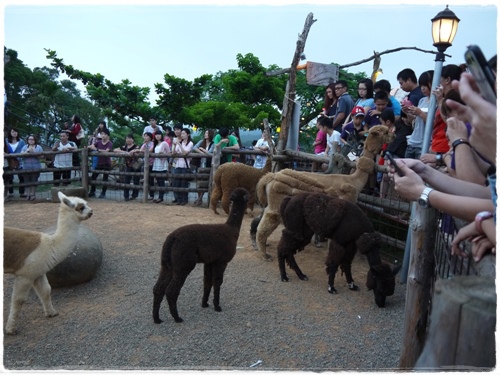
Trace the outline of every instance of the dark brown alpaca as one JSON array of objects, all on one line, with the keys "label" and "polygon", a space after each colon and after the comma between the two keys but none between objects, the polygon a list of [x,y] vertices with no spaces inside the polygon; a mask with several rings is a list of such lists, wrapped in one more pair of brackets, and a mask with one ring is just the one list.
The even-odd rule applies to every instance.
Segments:
[{"label": "dark brown alpaca", "polygon": [[309,244],[314,233],[324,236],[331,239],[328,256],[325,263],[328,276],[328,292],[337,293],[334,284],[335,275],[339,266],[345,274],[349,289],[359,290],[352,277],[351,265],[357,249],[362,253],[366,254],[370,268],[367,278],[367,287],[374,292],[376,304],[380,307],[385,307],[386,297],[394,294],[395,280],[395,275],[399,269],[392,269],[390,265],[382,261],[379,254],[380,236],[374,231],[372,223],[363,211],[354,203],[322,193],[302,193],[292,197],[288,196],[283,199],[280,209],[281,216],[285,227],[278,245],[278,261],[282,281],[288,281],[285,269],[285,261],[296,273],[300,280],[307,280],[307,276],[302,273],[295,260],[293,255]]},{"label": "dark brown alpaca", "polygon": [[232,207],[228,218],[225,224],[192,224],[181,227],[169,234],[164,243],[161,258],[161,270],[157,281],[153,289],[154,296],[153,311],[153,320],[157,325],[163,321],[159,318],[159,310],[164,295],[166,295],[172,317],[178,323],[183,321],[177,311],[177,301],[182,287],[187,277],[195,267],[197,263],[204,263],[204,291],[202,301],[202,308],[208,307],[208,301],[212,286],[214,290],[213,302],[215,311],[222,311],[219,302],[221,284],[223,283],[223,275],[227,265],[235,255],[237,243],[244,214],[248,199],[248,192],[242,188],[236,188],[231,195]]}]

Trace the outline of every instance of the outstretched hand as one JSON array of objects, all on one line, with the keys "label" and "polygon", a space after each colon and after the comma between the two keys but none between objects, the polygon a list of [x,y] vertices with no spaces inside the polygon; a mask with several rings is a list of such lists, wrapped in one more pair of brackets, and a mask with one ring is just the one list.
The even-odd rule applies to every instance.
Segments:
[{"label": "outstretched hand", "polygon": [[424,181],[419,174],[423,172],[426,165],[419,160],[413,159],[396,159],[395,161],[404,174],[402,178],[395,172],[395,168],[391,165],[389,176],[394,179],[394,187],[400,196],[411,201],[417,201],[425,187]]},{"label": "outstretched hand", "polygon": [[468,257],[468,253],[461,246],[462,242],[468,240],[472,241],[472,246],[471,253],[473,258],[476,262],[480,261],[485,254],[491,250],[492,253],[495,253],[495,246],[484,234],[480,234],[477,230],[474,222],[462,227],[454,238],[452,242],[451,255],[457,255],[461,257]]}]

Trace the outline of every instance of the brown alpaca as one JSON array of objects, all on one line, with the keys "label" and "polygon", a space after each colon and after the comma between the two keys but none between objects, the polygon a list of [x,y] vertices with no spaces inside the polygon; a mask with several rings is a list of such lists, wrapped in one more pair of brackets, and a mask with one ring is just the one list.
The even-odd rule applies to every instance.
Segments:
[{"label": "brown alpaca", "polygon": [[220,288],[223,281],[223,275],[228,263],[232,260],[236,252],[237,241],[239,237],[240,229],[248,199],[248,194],[245,189],[237,188],[231,195],[232,206],[230,214],[225,224],[192,224],[181,227],[169,234],[164,243],[161,256],[161,270],[157,281],[153,289],[154,296],[153,309],[153,320],[157,325],[163,321],[159,318],[159,309],[164,296],[166,295],[171,315],[178,324],[184,320],[178,315],[177,300],[185,280],[198,263],[204,263],[204,289],[202,301],[202,308],[208,307],[208,300],[212,287],[214,291],[213,301],[215,311],[221,312],[220,302]]},{"label": "brown alpaca", "polygon": [[[380,152],[383,144],[392,142],[394,135],[386,126],[379,125],[371,128],[365,143],[363,156],[358,159],[355,173],[348,175],[335,174],[331,175],[321,174],[313,174],[309,172],[299,172],[287,169],[262,177],[257,186],[257,197],[262,205],[266,205],[256,231],[256,239],[254,240],[264,259],[268,260],[272,258],[266,253],[266,242],[268,238],[281,222],[279,210],[283,198],[288,195],[292,196],[305,192],[318,192],[355,202],[359,194],[368,181],[369,174],[373,173],[375,164],[373,160],[374,156]],[[251,223],[254,228],[256,223]]]},{"label": "brown alpaca", "polygon": [[239,187],[246,189],[249,194],[249,198],[247,208],[253,213],[256,197],[256,186],[261,177],[271,171],[272,159],[269,155],[264,168],[259,169],[240,163],[226,163],[220,166],[215,172],[213,180],[213,188],[210,199],[210,205],[215,214],[220,214],[217,210],[217,204],[221,199],[221,205],[225,213],[229,214],[230,197],[233,191]]}]

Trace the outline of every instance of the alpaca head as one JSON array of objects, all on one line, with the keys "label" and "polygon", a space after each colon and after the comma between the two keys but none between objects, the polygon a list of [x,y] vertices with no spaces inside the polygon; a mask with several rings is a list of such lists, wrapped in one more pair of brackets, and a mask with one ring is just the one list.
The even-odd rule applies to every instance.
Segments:
[{"label": "alpaca head", "polygon": [[381,125],[377,125],[370,128],[368,136],[365,141],[364,146],[364,151],[368,151],[370,153],[374,155],[379,154],[382,149],[383,144],[387,143],[391,143],[395,138],[395,133],[391,132],[387,126]]},{"label": "alpaca head", "polygon": [[73,213],[77,219],[81,221],[89,219],[92,215],[93,211],[88,205],[86,201],[80,198],[76,197],[68,197],[59,191],[58,196],[61,202],[61,210],[64,209],[69,211]]},{"label": "alpaca head", "polygon": [[400,266],[392,268],[387,262],[381,262],[383,263],[373,266],[371,266],[369,272],[368,270],[366,285],[368,288],[368,290],[373,290],[376,305],[381,308],[385,307],[386,297],[394,294],[395,286],[395,276],[401,267]]},{"label": "alpaca head", "polygon": [[245,203],[248,202],[249,196],[248,192],[246,189],[242,188],[236,188],[232,193],[230,199],[233,203],[237,202],[241,202]]},{"label": "alpaca head", "polygon": [[361,156],[357,161],[356,164],[356,169],[358,169],[366,173],[372,174],[374,171],[375,164],[374,160],[371,159],[366,157]]}]

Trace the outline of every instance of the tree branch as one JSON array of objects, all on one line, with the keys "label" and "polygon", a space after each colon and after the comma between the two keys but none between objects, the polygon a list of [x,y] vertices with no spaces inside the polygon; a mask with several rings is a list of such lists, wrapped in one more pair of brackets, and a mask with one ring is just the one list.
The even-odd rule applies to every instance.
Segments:
[{"label": "tree branch", "polygon": [[[396,52],[404,50],[414,50],[419,51],[424,53],[437,54],[437,51],[425,50],[420,48],[414,47],[399,47],[397,48],[391,49],[381,52],[375,52],[371,57],[351,63],[343,65],[339,65],[339,69],[343,69],[365,63],[375,59],[382,55]],[[274,76],[283,74],[291,72],[291,68],[279,69],[281,70],[270,71],[265,73],[266,76]],[[446,57],[451,57],[451,55],[445,54]]]}]

